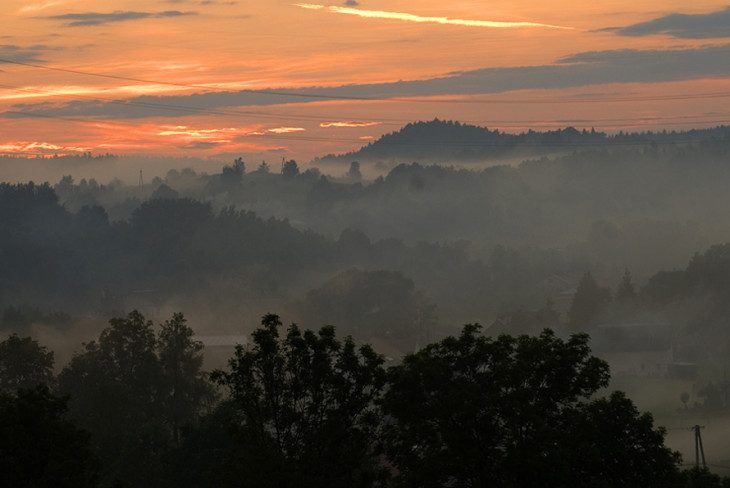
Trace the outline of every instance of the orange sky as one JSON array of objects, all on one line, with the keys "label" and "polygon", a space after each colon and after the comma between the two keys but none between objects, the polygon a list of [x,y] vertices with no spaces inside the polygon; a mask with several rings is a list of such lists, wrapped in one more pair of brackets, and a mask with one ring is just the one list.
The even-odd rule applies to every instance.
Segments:
[{"label": "orange sky", "polygon": [[[280,1],[174,0],[150,1],[4,0],[0,6],[0,58],[26,65],[0,63],[0,152],[52,153],[80,151],[210,156],[239,154],[278,159],[283,154],[305,161],[316,155],[350,150],[413,119],[454,118],[513,131],[573,125],[613,130],[717,125],[730,120],[730,52],[730,26],[722,15],[726,1],[625,1],[437,1],[365,0],[333,3]],[[669,30],[659,27],[631,35],[612,29],[654,20],[673,13],[699,16],[679,18]],[[302,92],[318,86],[317,98],[234,93],[245,89]],[[597,59],[585,59],[586,52],[596,52]],[[328,99],[342,95],[361,100]]]}]

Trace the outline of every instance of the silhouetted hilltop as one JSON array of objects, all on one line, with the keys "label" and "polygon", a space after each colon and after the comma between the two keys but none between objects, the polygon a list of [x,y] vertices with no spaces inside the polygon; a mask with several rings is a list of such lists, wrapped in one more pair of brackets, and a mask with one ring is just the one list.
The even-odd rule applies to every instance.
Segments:
[{"label": "silhouetted hilltop", "polygon": [[530,131],[514,134],[458,122],[435,119],[427,122],[420,121],[407,124],[397,131],[385,135],[356,151],[339,155],[329,155],[316,159],[323,162],[378,161],[436,161],[447,162],[455,160],[465,161],[512,157],[520,157],[568,152],[587,147],[625,145],[680,144],[711,140],[730,141],[730,127],[723,126],[707,129],[694,129],[685,131],[639,132],[621,132],[611,135],[593,130],[579,130],[572,127],[547,131]]}]

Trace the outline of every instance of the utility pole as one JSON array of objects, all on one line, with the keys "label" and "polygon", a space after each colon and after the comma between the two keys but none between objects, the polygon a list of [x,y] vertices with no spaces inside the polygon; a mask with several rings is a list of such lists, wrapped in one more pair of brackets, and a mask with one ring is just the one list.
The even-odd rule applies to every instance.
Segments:
[{"label": "utility pole", "polygon": [[701,467],[700,466],[700,456],[702,463],[702,467],[706,469],[706,463],[702,440],[701,435],[701,430],[705,426],[696,425],[691,428],[694,432],[695,442],[695,463],[697,468]]}]

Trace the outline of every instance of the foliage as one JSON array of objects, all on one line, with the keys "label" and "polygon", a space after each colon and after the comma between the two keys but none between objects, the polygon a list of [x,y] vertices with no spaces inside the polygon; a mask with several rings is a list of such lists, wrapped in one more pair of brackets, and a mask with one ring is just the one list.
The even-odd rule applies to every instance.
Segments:
[{"label": "foliage", "polygon": [[590,273],[585,273],[579,284],[571,304],[568,319],[568,325],[573,331],[583,330],[587,330],[593,325],[595,320],[611,299],[610,290],[600,287],[595,281]]},{"label": "foliage", "polygon": [[632,276],[628,269],[626,269],[617,289],[615,296],[615,300],[620,303],[629,303],[633,302],[636,298],[636,292],[635,287],[632,280]]},{"label": "foliage", "polygon": [[344,332],[352,335],[358,339],[368,341],[378,340],[393,345],[403,351],[410,351],[418,344],[424,344],[435,327],[435,306],[426,298],[415,290],[414,283],[397,272],[378,270],[371,271],[351,269],[334,276],[320,287],[308,292],[305,301],[306,314],[310,323],[338,324]]},{"label": "foliage", "polygon": [[66,400],[55,396],[44,385],[33,389],[20,389],[16,394],[0,393],[0,470],[3,474],[3,486],[18,488],[90,488],[96,486],[95,464],[89,445],[88,435],[68,420],[66,413]]},{"label": "foliage", "polygon": [[158,337],[157,350],[162,372],[163,383],[162,387],[165,394],[161,397],[162,408],[175,442],[178,444],[182,427],[194,423],[203,406],[210,404],[213,399],[213,393],[207,380],[201,373],[203,362],[203,344],[193,339],[194,332],[187,324],[183,314],[177,312],[173,317],[162,324]]},{"label": "foliage", "polygon": [[96,341],[86,344],[83,352],[75,356],[59,376],[59,387],[61,392],[70,396],[70,415],[84,428],[91,433],[93,447],[103,462],[102,478],[107,484],[120,483],[130,486],[145,486],[157,470],[164,453],[179,440],[181,428],[196,421],[212,394],[210,386],[205,383],[201,370],[200,344],[192,341],[192,331],[188,328],[182,315],[177,314],[162,326],[159,338],[155,336],[152,322],[146,320],[141,313],[134,311],[125,318],[114,318]]},{"label": "foliage", "polygon": [[296,177],[299,173],[299,169],[296,161],[292,160],[288,160],[283,163],[282,170],[282,176],[286,178],[291,178]]},{"label": "foliage", "polygon": [[[650,416],[639,415],[632,403],[619,394],[590,403],[589,397],[608,384],[608,367],[604,362],[591,356],[586,335],[574,335],[565,342],[546,329],[539,337],[524,336],[491,338],[480,335],[478,326],[469,324],[458,338],[449,337],[407,357],[389,371],[389,388],[381,401],[385,420],[384,449],[399,473],[398,482],[404,486],[432,487],[513,486],[666,486],[661,483],[676,472],[676,456],[663,446],[663,432],[653,428]],[[609,441],[621,446],[622,455],[648,467],[633,474],[614,461],[616,454],[612,444],[600,445]],[[644,484],[648,471],[657,474],[653,484]]]},{"label": "foliage", "polygon": [[371,444],[379,420],[372,406],[385,384],[384,360],[368,346],[357,347],[350,338],[340,341],[335,337],[334,328],[325,326],[317,333],[290,325],[284,337],[280,336],[281,321],[277,315],[265,315],[262,320],[262,326],[252,334],[253,341],[250,347],[238,346],[227,371],[217,371],[212,378],[230,391],[232,406],[236,415],[236,430],[242,458],[238,461],[242,476],[254,487],[370,487],[379,474],[372,457]]},{"label": "foliage", "polygon": [[13,392],[18,389],[31,389],[41,385],[51,385],[53,380],[54,353],[29,337],[21,338],[16,334],[12,334],[5,340],[0,343],[0,392]]}]

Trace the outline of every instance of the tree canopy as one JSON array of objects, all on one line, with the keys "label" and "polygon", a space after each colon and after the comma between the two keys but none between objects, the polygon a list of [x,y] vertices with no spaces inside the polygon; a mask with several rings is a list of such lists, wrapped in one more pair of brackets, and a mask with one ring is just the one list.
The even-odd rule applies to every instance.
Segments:
[{"label": "tree canopy", "polygon": [[[663,446],[663,431],[655,429],[650,416],[639,415],[632,403],[618,393],[607,399],[591,400],[592,395],[608,384],[609,374],[606,363],[590,355],[587,335],[574,335],[564,342],[547,329],[538,337],[505,335],[494,338],[481,335],[478,326],[468,324],[459,337],[449,337],[404,358],[403,363],[389,370],[389,387],[382,399],[384,419],[384,449],[399,474],[397,480],[401,486],[429,487],[620,486],[665,486],[677,473],[677,455]],[[616,462],[616,448],[639,467],[644,464],[652,467],[633,471]]]},{"label": "tree canopy", "polygon": [[252,343],[249,347],[238,346],[227,371],[216,371],[212,378],[230,391],[231,407],[236,414],[235,427],[241,450],[239,462],[240,475],[254,486],[269,487],[369,487],[380,476],[371,453],[378,420],[374,405],[385,384],[384,360],[368,346],[357,347],[352,339],[337,340],[333,327],[323,327],[318,333],[291,325],[284,336],[279,335],[282,324],[277,315],[266,315],[262,320],[262,326],[252,334]]}]

